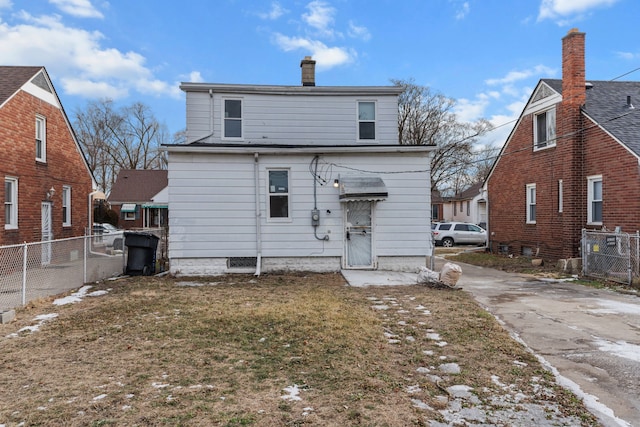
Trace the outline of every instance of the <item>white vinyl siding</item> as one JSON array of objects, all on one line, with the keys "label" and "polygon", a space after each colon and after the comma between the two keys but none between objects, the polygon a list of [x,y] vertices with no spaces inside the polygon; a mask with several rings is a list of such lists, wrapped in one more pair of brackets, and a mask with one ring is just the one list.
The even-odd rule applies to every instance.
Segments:
[{"label": "white vinyl siding", "polygon": [[[290,96],[245,94],[242,98],[242,139],[234,138],[240,142],[250,142],[264,144],[315,145],[382,144],[398,144],[397,103],[396,96],[385,95],[376,98],[376,140],[359,140],[358,135],[356,97],[331,95],[319,96]],[[221,99],[231,99],[229,95],[213,94],[212,100],[207,93],[187,92],[187,142],[200,141],[210,143],[222,142],[233,143],[234,139],[224,137],[223,118],[224,104]]]},{"label": "white vinyl siding", "polygon": [[536,184],[526,184],[526,224],[536,224]]},{"label": "white vinyl siding", "polygon": [[534,150],[555,146],[556,144],[556,112],[555,107],[545,111],[534,115]]},{"label": "white vinyl siding", "polygon": [[587,223],[590,225],[602,225],[603,221],[603,183],[601,174],[600,175],[587,177],[588,185],[588,201],[587,212],[588,216]]},{"label": "white vinyl siding", "polygon": [[[320,222],[316,233],[321,236],[330,235],[329,241],[316,240],[310,221],[310,213],[314,206],[314,180],[308,170],[314,155],[295,154],[287,155],[260,155],[258,159],[259,179],[258,183],[260,216],[256,215],[254,155],[228,154],[185,153],[171,152],[169,165],[170,255],[172,259],[197,258],[255,257],[257,250],[256,219],[260,220],[262,257],[342,257],[344,247],[344,225],[341,218],[344,204],[339,202],[339,190],[331,185],[339,173],[348,175],[351,171],[334,169],[331,176],[326,176],[327,183],[316,187],[316,203],[320,213]],[[348,154],[322,155],[321,160],[362,170],[377,171],[384,181],[389,193],[388,200],[376,202],[375,247],[376,256],[426,256],[428,251],[430,205],[428,153],[412,153]],[[267,170],[282,169],[284,164],[288,167],[290,182],[290,222],[275,222],[267,219]],[[409,173],[385,173],[383,172],[420,171]]]},{"label": "white vinyl siding", "polygon": [[62,186],[62,210],[63,226],[71,226],[71,186]]},{"label": "white vinyl siding", "polygon": [[5,220],[5,229],[14,229],[18,228],[18,178],[5,178],[5,192],[4,196]]}]

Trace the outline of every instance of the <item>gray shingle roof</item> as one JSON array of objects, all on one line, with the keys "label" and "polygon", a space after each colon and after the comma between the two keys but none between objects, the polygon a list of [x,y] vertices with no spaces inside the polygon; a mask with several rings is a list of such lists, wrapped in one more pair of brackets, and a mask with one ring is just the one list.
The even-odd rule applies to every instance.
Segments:
[{"label": "gray shingle roof", "polygon": [[151,201],[151,198],[165,188],[168,184],[168,174],[167,170],[135,170],[127,169],[119,172],[108,198],[110,203],[133,202],[141,203]]},{"label": "gray shingle roof", "polygon": [[37,66],[0,66],[0,105],[1,105],[16,92],[38,72],[44,67]]},{"label": "gray shingle roof", "polygon": [[[596,81],[588,80],[589,87],[586,93],[586,103],[582,109],[585,114],[594,120],[634,153],[640,157],[640,82],[634,81]],[[562,81],[557,79],[543,79],[544,82],[558,92],[562,94]],[[631,96],[631,103],[635,108],[628,108],[627,103],[627,96]]]}]

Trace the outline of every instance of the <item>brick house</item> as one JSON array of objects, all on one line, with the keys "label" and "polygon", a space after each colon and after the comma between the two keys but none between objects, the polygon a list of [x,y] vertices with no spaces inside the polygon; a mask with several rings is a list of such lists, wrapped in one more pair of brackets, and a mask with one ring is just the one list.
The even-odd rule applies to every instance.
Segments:
[{"label": "brick house", "polygon": [[72,237],[84,235],[89,221],[88,214],[89,198],[95,185],[94,179],[50,79],[44,67],[34,66],[0,66],[0,173],[4,180],[4,191],[1,196],[4,204],[5,223],[0,232],[0,245],[5,245]]},{"label": "brick house", "polygon": [[623,232],[634,232],[640,229],[640,114],[632,102],[640,102],[640,81],[594,81],[585,79],[585,34],[573,29],[562,39],[562,79],[543,79],[539,81],[501,152],[487,180],[490,246],[493,251],[537,256],[550,260],[580,257],[581,229],[613,229],[620,226]]},{"label": "brick house", "polygon": [[108,198],[109,205],[118,215],[119,220],[118,226],[125,229],[144,228],[156,228],[168,225],[168,202],[167,191],[168,177],[167,170],[140,170],[124,169],[119,171]]}]

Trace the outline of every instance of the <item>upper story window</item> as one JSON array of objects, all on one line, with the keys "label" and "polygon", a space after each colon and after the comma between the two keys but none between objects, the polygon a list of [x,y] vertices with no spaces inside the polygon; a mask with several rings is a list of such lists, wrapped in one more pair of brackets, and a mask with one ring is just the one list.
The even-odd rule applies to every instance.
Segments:
[{"label": "upper story window", "polygon": [[62,210],[63,226],[71,226],[71,186],[62,186]]},{"label": "upper story window", "polygon": [[360,101],[358,104],[358,140],[376,140],[376,103],[372,101]]},{"label": "upper story window", "polygon": [[536,184],[526,184],[526,223],[531,224],[536,224]]},{"label": "upper story window", "polygon": [[224,108],[223,131],[223,138],[235,138],[237,139],[242,138],[242,100],[238,99],[224,99]]},{"label": "upper story window", "polygon": [[592,176],[587,178],[588,182],[588,201],[587,212],[588,216],[587,221],[589,225],[602,225],[603,219],[603,186],[602,175]]},{"label": "upper story window", "polygon": [[556,112],[555,107],[545,111],[534,115],[534,150],[550,147],[556,145]]},{"label": "upper story window", "polygon": [[5,195],[4,199],[5,211],[5,229],[14,229],[18,228],[18,180],[15,178],[5,178]]},{"label": "upper story window", "polygon": [[271,219],[287,219],[290,217],[289,210],[289,171],[280,169],[281,170],[268,170],[268,177],[269,184],[268,193],[269,197],[268,210],[269,208],[268,217]]},{"label": "upper story window", "polygon": [[35,127],[35,147],[36,157],[35,155],[37,161],[46,162],[46,121],[44,117],[40,116],[36,116]]}]

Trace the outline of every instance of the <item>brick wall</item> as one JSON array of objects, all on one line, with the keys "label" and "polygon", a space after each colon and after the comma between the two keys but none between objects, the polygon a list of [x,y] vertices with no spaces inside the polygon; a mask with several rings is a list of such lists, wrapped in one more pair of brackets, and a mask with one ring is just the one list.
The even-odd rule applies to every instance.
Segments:
[{"label": "brick wall", "polygon": [[[14,244],[41,240],[41,203],[46,200],[46,193],[53,186],[56,191],[52,199],[52,224],[54,239],[83,235],[88,221],[88,196],[92,189],[92,181],[81,154],[76,146],[61,110],[25,92],[21,91],[0,109],[0,174],[3,179],[8,176],[18,178],[18,230],[5,230],[4,226],[0,227],[0,245]],[[35,120],[36,114],[46,117],[46,163],[40,163],[35,161]],[[70,185],[72,194],[71,209],[72,220],[70,227],[62,227],[62,185]],[[0,198],[4,204],[5,195],[3,190],[0,194]]]}]

